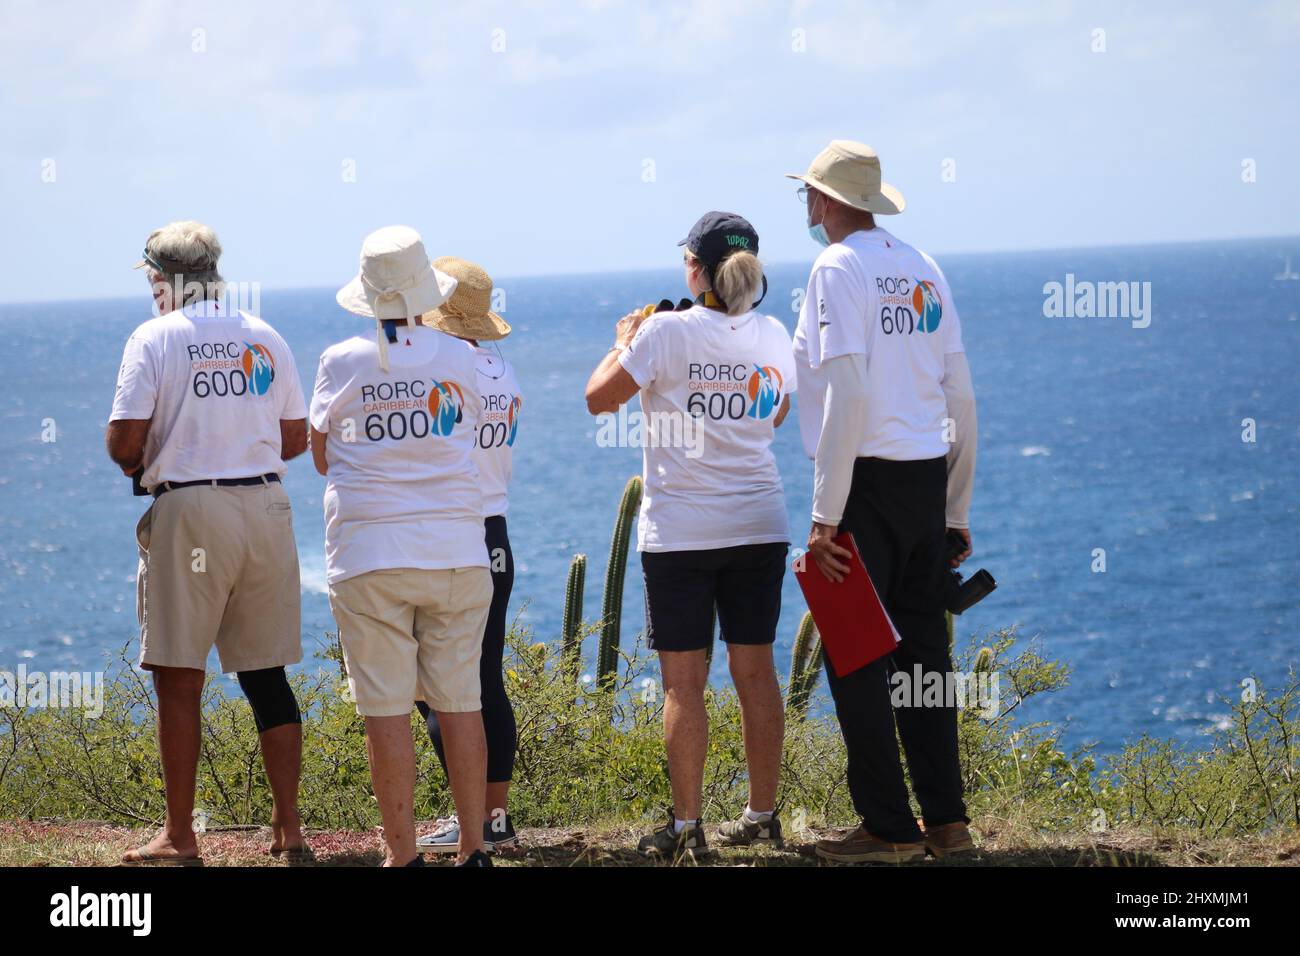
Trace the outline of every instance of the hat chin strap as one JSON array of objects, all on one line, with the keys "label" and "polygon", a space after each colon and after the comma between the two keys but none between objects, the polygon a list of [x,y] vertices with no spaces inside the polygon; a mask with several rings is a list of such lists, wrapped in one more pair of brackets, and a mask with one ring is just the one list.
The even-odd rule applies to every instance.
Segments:
[{"label": "hat chin strap", "polygon": [[[376,341],[379,358],[379,366],[383,372],[390,372],[388,344],[397,342],[396,319],[380,319],[376,314]],[[406,292],[404,289],[381,290],[374,301],[376,307],[382,302],[397,297],[401,298],[406,315],[408,328],[414,326],[414,319]]]}]

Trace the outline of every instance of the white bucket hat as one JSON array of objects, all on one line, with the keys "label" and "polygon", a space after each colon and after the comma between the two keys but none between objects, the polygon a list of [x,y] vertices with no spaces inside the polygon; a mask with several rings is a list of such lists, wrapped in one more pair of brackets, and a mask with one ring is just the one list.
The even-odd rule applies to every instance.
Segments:
[{"label": "white bucket hat", "polygon": [[883,182],[880,161],[876,153],[870,146],[850,140],[834,140],[815,157],[805,174],[786,174],[787,178],[796,179],[846,205],[875,214],[899,214],[905,209],[905,201],[901,192],[891,185]]},{"label": "white bucket hat", "polygon": [[336,294],[338,304],[353,314],[375,319],[380,368],[387,372],[389,368],[385,321],[403,319],[414,326],[416,316],[433,310],[448,299],[457,286],[457,279],[433,268],[419,234],[408,226],[391,226],[377,230],[366,237],[361,250],[359,274]]}]

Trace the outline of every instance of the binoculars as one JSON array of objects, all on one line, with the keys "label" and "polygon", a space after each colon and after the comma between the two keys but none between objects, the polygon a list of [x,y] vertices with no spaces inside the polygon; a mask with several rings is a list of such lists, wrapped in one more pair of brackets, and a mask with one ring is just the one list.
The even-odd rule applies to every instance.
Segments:
[{"label": "binoculars", "polygon": [[[954,615],[959,615],[980,601],[995,589],[997,585],[993,577],[987,570],[981,569],[965,581],[956,570],[950,569],[944,596],[945,608]],[[947,558],[950,562],[966,550],[966,540],[955,531],[949,531],[947,537]]]},{"label": "binoculars", "polygon": [[683,298],[675,304],[669,299],[665,298],[656,304],[653,303],[645,305],[642,310],[642,315],[647,318],[653,314],[660,312],[671,311],[684,311],[692,307],[694,304],[691,299]]}]

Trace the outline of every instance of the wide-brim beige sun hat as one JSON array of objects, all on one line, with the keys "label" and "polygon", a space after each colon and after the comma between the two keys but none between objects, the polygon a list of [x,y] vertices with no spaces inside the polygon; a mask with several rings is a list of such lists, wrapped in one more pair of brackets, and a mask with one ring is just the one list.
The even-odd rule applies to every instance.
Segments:
[{"label": "wide-brim beige sun hat", "polygon": [[512,332],[510,325],[490,309],[493,287],[491,279],[487,272],[476,264],[454,256],[436,258],[432,264],[435,271],[453,277],[457,283],[455,290],[449,298],[435,309],[424,313],[422,320],[423,324],[460,338],[478,341],[491,341],[503,339]]},{"label": "wide-brim beige sun hat", "polygon": [[786,174],[787,178],[796,179],[846,205],[876,214],[889,215],[901,213],[905,207],[905,200],[900,191],[882,180],[880,159],[870,146],[850,140],[834,140],[814,158],[805,174]]},{"label": "wide-brim beige sun hat", "polygon": [[426,252],[419,233],[407,226],[389,226],[373,232],[365,238],[360,255],[360,269],[357,276],[337,292],[336,299],[340,306],[354,314],[378,320],[393,319],[411,319],[442,304],[456,289],[456,279],[434,268]]}]

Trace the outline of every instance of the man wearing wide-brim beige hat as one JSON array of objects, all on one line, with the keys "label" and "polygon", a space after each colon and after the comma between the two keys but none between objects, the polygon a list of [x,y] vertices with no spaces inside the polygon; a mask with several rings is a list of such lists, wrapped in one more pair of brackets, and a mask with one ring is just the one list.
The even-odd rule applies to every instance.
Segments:
[{"label": "man wearing wide-brim beige hat", "polygon": [[883,182],[879,158],[872,148],[863,144],[847,140],[834,140],[814,159],[806,173],[800,174],[786,174],[788,178],[798,179],[824,195],[846,206],[869,213],[889,215],[901,213],[905,208],[905,201],[901,192],[890,184]]},{"label": "man wearing wide-brim beige hat", "polygon": [[[818,841],[817,855],[839,862],[900,862],[971,849],[960,773],[955,700],[921,703],[919,692],[892,707],[890,674],[951,687],[952,667],[945,616],[950,570],[970,555],[969,511],[976,445],[975,401],[951,289],[934,259],[878,226],[874,217],[901,213],[906,206],[901,192],[883,180],[880,158],[869,145],[837,139],[815,157],[805,174],[787,174],[801,181],[809,234],[823,249],[813,266],[794,338],[802,439],[816,469],[808,551],[828,580],[842,581],[852,554],[832,540],[840,532],[851,532],[873,583],[901,638],[893,654],[838,677],[833,664],[826,669],[848,757],[847,782],[861,825],[844,838]],[[897,741],[902,741],[926,828],[923,835],[911,811]]]}]

